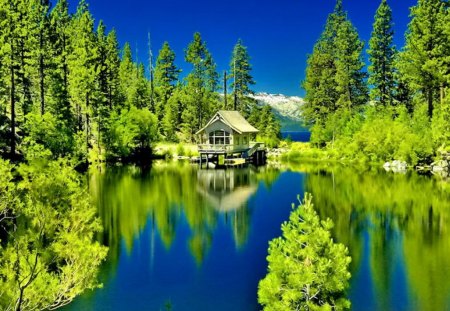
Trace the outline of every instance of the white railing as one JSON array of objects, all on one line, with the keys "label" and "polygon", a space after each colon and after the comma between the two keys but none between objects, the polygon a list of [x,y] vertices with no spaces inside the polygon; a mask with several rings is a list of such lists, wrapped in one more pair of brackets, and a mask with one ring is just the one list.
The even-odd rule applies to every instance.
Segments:
[{"label": "white railing", "polygon": [[199,144],[198,146],[198,150],[202,152],[224,152],[231,151],[235,150],[234,145],[230,145],[220,144],[222,145],[214,144]]}]

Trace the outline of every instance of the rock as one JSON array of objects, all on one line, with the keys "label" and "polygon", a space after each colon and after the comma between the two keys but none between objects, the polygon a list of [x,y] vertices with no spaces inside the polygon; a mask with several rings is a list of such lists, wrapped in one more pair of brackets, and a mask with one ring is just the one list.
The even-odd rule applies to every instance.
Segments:
[{"label": "rock", "polygon": [[449,171],[449,162],[446,160],[440,160],[436,162],[434,162],[431,164],[433,173],[434,172],[445,172]]},{"label": "rock", "polygon": [[391,171],[395,173],[405,173],[407,168],[407,163],[403,161],[395,160],[392,162],[386,162],[383,166],[386,171]]},{"label": "rock", "polygon": [[406,170],[407,166],[407,163],[403,161],[396,160],[391,163],[391,167],[393,167],[399,169]]}]

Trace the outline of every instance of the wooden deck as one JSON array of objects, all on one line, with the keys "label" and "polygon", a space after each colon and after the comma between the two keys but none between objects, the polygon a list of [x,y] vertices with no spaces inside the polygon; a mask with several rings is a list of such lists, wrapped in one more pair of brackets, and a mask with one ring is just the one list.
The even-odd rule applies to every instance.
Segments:
[{"label": "wooden deck", "polygon": [[226,145],[219,145],[205,144],[202,144],[198,145],[198,150],[200,154],[223,154],[227,155],[240,153],[248,151],[251,148],[240,147],[242,146]]},{"label": "wooden deck", "polygon": [[253,142],[248,147],[229,145],[220,145],[202,144],[198,145],[199,155],[200,153],[199,161],[201,168],[203,163],[205,163],[207,167],[210,162],[216,166],[237,166],[244,165],[247,163],[253,163],[257,165],[264,164],[266,157],[266,149],[263,143]]}]

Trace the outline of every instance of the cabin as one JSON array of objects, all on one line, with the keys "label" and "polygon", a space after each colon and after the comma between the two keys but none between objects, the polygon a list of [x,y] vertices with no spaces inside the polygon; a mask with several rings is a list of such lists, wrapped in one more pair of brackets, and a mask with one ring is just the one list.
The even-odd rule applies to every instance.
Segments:
[{"label": "cabin", "polygon": [[221,160],[225,162],[228,159],[239,159],[244,162],[255,158],[259,161],[265,157],[265,149],[263,143],[254,142],[254,139],[259,130],[253,126],[237,111],[229,111],[221,110],[216,113],[206,125],[196,133],[199,143],[198,148],[200,155],[200,163],[205,155],[207,161],[212,160],[216,160],[217,164],[223,164]]}]

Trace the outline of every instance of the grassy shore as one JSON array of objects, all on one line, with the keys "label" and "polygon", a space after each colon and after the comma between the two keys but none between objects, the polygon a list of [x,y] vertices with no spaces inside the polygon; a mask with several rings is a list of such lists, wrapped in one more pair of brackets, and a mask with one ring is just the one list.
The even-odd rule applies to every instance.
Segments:
[{"label": "grassy shore", "polygon": [[155,156],[168,159],[173,158],[177,158],[186,157],[191,158],[199,155],[197,145],[190,143],[183,143],[161,142],[157,142],[154,148],[154,152]]}]

